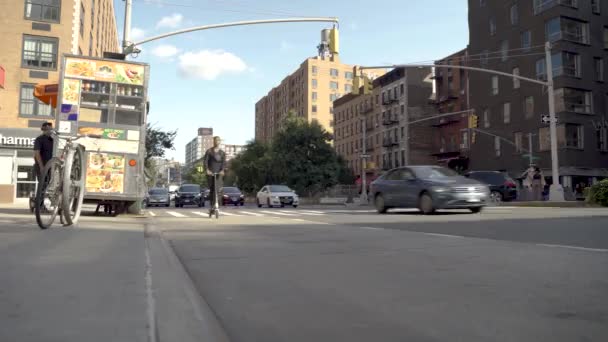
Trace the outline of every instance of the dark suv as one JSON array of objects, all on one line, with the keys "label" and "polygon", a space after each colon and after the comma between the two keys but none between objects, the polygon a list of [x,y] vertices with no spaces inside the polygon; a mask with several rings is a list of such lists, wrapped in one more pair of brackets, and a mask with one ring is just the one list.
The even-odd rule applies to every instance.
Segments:
[{"label": "dark suv", "polygon": [[517,199],[517,187],[515,181],[511,178],[503,173],[498,171],[472,171],[465,174],[465,177],[471,178],[488,185],[490,189],[490,200],[495,202],[506,201],[511,201]]},{"label": "dark suv", "polygon": [[194,184],[184,184],[176,191],[175,202],[175,207],[182,207],[185,205],[196,205],[200,207],[204,207],[204,200],[201,196],[201,186]]}]

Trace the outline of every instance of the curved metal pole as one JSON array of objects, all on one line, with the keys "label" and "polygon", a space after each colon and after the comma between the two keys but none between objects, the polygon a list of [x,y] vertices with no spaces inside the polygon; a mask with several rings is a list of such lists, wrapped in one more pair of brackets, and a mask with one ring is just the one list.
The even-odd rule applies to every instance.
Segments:
[{"label": "curved metal pole", "polygon": [[296,22],[332,22],[338,24],[339,22],[337,17],[303,17],[301,18],[293,18],[275,19],[257,20],[233,22],[227,23],[207,25],[189,28],[163,34],[149,38],[143,40],[124,47],[123,53],[128,54],[134,50],[135,46],[147,43],[156,40],[180,34],[196,31],[218,28],[238,26],[279,23]]},{"label": "curved metal pole", "polygon": [[549,82],[539,81],[539,80],[512,74],[494,70],[474,67],[454,65],[432,64],[402,64],[400,65],[371,66],[360,67],[360,69],[371,69],[394,68],[415,68],[432,67],[462,69],[466,70],[470,70],[505,76],[510,77],[529,82],[539,84],[545,86],[549,86]]}]

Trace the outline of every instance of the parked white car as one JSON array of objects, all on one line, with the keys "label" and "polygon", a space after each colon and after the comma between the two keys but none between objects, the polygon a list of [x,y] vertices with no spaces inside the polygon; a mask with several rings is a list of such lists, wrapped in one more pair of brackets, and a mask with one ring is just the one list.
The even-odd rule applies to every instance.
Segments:
[{"label": "parked white car", "polygon": [[299,204],[299,197],[293,190],[286,186],[282,185],[266,185],[257,193],[256,200],[258,207],[263,207],[261,206],[266,205],[270,208],[276,206],[283,207],[287,205],[296,208]]}]

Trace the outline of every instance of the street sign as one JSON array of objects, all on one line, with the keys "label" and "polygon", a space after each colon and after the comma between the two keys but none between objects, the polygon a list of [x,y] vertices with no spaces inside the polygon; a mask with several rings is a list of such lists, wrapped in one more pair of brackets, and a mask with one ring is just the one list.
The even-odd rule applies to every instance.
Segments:
[{"label": "street sign", "polygon": [[[550,115],[542,115],[541,120],[542,123],[545,124],[549,124],[551,120],[550,119]],[[556,125],[558,122],[558,120],[557,115],[555,119]]]}]

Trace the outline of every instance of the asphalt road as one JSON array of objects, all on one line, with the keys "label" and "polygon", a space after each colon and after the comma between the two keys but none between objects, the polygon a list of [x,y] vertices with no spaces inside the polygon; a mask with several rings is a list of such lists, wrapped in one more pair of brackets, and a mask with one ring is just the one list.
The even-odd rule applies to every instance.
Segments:
[{"label": "asphalt road", "polygon": [[608,341],[608,209],[489,208],[480,215],[458,210],[425,217],[413,211],[397,211],[381,216],[366,208],[313,207],[291,208],[260,208],[247,206],[223,208],[220,220],[209,219],[205,208],[152,208],[143,216],[110,217],[85,215],[77,227],[57,227],[40,232],[30,214],[21,209],[0,209],[0,341],[228,341],[450,341]]},{"label": "asphalt road", "polygon": [[226,208],[220,220],[209,220],[199,208],[152,209],[155,224],[163,230],[201,295],[213,310],[232,341],[593,341],[608,341],[608,211],[600,209],[523,209],[506,208],[488,210],[480,215],[463,212],[443,213],[429,217],[406,211],[381,216],[367,210]]}]

